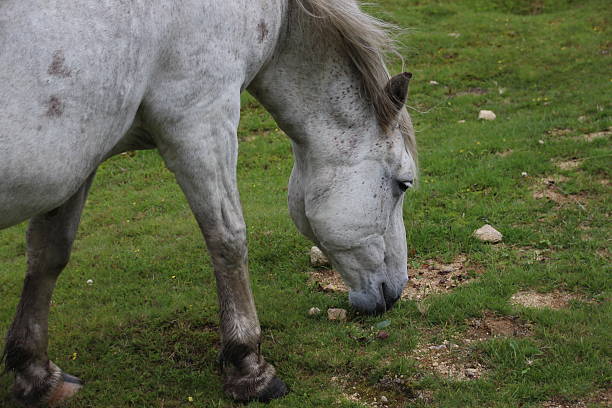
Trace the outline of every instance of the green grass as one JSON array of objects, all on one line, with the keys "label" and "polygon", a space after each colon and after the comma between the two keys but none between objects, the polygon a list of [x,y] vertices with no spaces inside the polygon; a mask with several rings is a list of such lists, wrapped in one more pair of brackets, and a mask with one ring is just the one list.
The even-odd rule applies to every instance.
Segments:
[{"label": "green grass", "polygon": [[[383,318],[351,316],[348,323],[329,322],[323,317],[307,317],[308,308],[348,307],[346,295],[321,293],[307,283],[309,242],[293,228],[286,206],[286,186],[292,163],[290,144],[266,112],[248,94],[243,96],[239,174],[241,196],[248,229],[251,273],[263,334],[263,351],[293,392],[270,407],[361,407],[342,396],[356,391],[370,399],[385,394],[396,407],[537,407],[546,400],[566,401],[585,400],[610,384],[612,310],[610,306],[610,137],[587,142],[578,136],[612,127],[610,114],[612,89],[610,20],[612,15],[608,1],[534,0],[382,0],[371,12],[410,29],[401,37],[407,69],[414,73],[409,101],[420,147],[421,187],[409,193],[404,212],[413,266],[432,258],[448,260],[461,253],[484,268],[482,276],[448,294],[429,297],[422,306],[405,300]],[[223,395],[215,361],[219,348],[215,284],[205,246],[184,197],[155,151],[114,157],[101,167],[87,205],[70,264],[59,280],[50,317],[50,356],[65,370],[86,379],[87,385],[70,407],[234,407]],[[474,381],[457,381],[432,374],[418,365],[411,352],[420,341],[443,340],[448,333],[462,333],[467,319],[480,316],[486,310],[519,317],[534,324],[533,336],[522,338],[496,338],[473,345],[470,356],[488,367],[484,376]],[[6,333],[17,303],[26,262],[23,224],[0,232],[0,332]],[[513,292],[530,289],[545,292],[562,289],[581,298],[562,310],[520,308],[508,303]],[[580,197],[582,205],[570,200],[562,205],[531,197],[539,179],[555,175],[567,177],[557,185],[563,193]],[[470,233],[487,222],[504,233],[504,245],[493,246],[474,241]],[[519,255],[518,248],[545,249],[549,260],[535,263]],[[380,379],[403,375],[406,382],[401,390],[382,390]],[[388,340],[377,340],[371,326],[384,319],[390,320]],[[9,376],[0,377],[0,405],[9,407]],[[490,123],[476,120],[479,109],[494,110],[499,119]],[[579,167],[561,171],[554,162],[581,159]],[[413,397],[420,391],[432,396],[429,405]],[[562,136],[552,129],[570,129]],[[474,88],[484,89],[485,93],[466,92]],[[331,377],[346,379],[345,387]]]}]

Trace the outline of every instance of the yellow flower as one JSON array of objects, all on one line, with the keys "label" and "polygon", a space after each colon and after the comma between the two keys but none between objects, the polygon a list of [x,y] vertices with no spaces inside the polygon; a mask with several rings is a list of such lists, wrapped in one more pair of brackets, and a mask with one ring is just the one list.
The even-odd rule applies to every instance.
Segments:
[{"label": "yellow flower", "polygon": [[194,398],[190,396],[187,398],[188,402],[193,402],[194,400]]},{"label": "yellow flower", "polygon": [[171,279],[175,279],[176,277],[176,275],[172,275],[171,278]]},{"label": "yellow flower", "polygon": [[77,352],[74,352],[72,355],[71,359],[74,360],[76,360],[78,355]]}]

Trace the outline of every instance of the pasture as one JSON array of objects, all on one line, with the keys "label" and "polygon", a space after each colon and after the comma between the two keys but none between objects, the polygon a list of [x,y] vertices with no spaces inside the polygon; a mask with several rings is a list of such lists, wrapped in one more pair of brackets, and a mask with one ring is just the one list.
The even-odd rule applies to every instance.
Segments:
[{"label": "pasture", "polygon": [[[243,94],[238,175],[243,206],[248,229],[251,280],[263,332],[262,351],[291,389],[289,396],[272,402],[269,407],[610,407],[611,342],[610,199],[612,61],[611,8],[606,0],[464,0],[380,0],[369,12],[408,29],[400,35],[406,70],[413,72],[408,103],[419,141],[421,175],[418,188],[407,193],[404,209],[411,268],[408,295],[384,316],[365,317],[350,312],[346,322],[327,321],[327,308],[348,308],[348,300],[329,270],[314,271],[307,257],[311,244],[297,232],[289,217],[286,203],[287,183],[292,164],[291,143],[253,97]],[[82,378],[87,385],[67,407],[239,407],[223,395],[216,361],[219,350],[218,310],[214,278],[204,243],[183,194],[155,150],[116,156],[101,166],[89,196],[71,261],[59,280],[51,308],[49,354],[63,369]],[[25,223],[0,232],[0,333],[6,333],[18,301],[26,264],[24,235]],[[503,243],[487,244],[471,238],[472,232],[487,223],[504,234]],[[0,376],[0,407],[12,407],[9,376]],[[496,121],[477,120],[481,109],[495,111]],[[401,72],[401,62],[394,59],[390,71]],[[311,306],[324,310],[320,315],[308,316]]]}]

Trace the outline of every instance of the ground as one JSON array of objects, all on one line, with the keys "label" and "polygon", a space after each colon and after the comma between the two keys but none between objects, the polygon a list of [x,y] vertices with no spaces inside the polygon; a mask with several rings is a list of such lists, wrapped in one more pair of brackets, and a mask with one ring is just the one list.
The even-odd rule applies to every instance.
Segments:
[{"label": "ground", "polygon": [[[400,35],[406,69],[414,73],[408,103],[418,133],[421,173],[420,187],[408,194],[404,210],[409,244],[412,280],[402,301],[383,317],[362,317],[349,312],[347,322],[327,321],[325,312],[329,307],[349,308],[341,286],[325,289],[313,272],[333,278],[333,271],[313,270],[308,261],[309,242],[293,228],[286,207],[286,186],[292,162],[289,142],[265,111],[247,93],[243,97],[239,175],[241,195],[248,228],[252,281],[263,332],[263,351],[293,392],[269,407],[609,407],[611,363],[610,253],[611,65],[610,6],[607,0],[464,0],[382,0],[369,11],[408,29]],[[219,343],[215,284],[204,245],[182,194],[155,151],[117,156],[102,166],[90,195],[72,259],[55,292],[50,323],[50,355],[63,369],[86,380],[86,387],[70,407],[239,407],[223,396],[216,364]],[[25,267],[23,224],[0,232],[0,331],[5,334],[17,303]],[[472,232],[487,223],[505,235],[502,244],[486,244],[471,238]],[[8,376],[0,377],[0,406],[11,407]],[[477,121],[480,109],[495,111],[496,121]],[[311,306],[321,308],[321,315],[308,316]],[[391,71],[400,73],[401,65],[395,60]]]}]

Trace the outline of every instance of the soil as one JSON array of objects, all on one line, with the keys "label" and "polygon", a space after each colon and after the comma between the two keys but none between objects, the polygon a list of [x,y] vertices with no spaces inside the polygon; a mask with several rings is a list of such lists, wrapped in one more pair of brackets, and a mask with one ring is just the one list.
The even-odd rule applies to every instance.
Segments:
[{"label": "soil", "polygon": [[465,381],[477,379],[483,376],[486,371],[486,367],[479,362],[471,359],[472,356],[468,347],[446,340],[440,344],[428,343],[418,345],[414,352],[414,357],[417,361],[419,366],[426,371],[434,372],[437,375],[458,381]]},{"label": "soil", "polygon": [[536,199],[546,199],[559,204],[575,203],[583,207],[585,206],[586,201],[583,196],[574,194],[565,194],[559,186],[559,184],[568,180],[566,176],[558,175],[552,176],[540,179],[538,183],[532,188],[532,196]]},{"label": "soil", "polygon": [[436,260],[426,260],[423,264],[409,272],[411,278],[403,292],[402,299],[421,300],[432,294],[448,293],[457,287],[465,284],[473,279],[484,271],[482,267],[476,264],[471,263],[465,255],[459,255],[450,263],[442,263]]},{"label": "soil", "polygon": [[495,337],[525,337],[533,334],[533,324],[514,316],[501,316],[489,311],[485,311],[482,318],[469,319],[468,324],[469,328],[463,337],[467,343],[475,341],[483,341]]},{"label": "soil", "polygon": [[592,396],[576,401],[568,401],[556,400],[548,401],[542,404],[542,408],[587,408],[593,406],[604,408],[608,408],[612,407],[612,388],[609,388],[601,390]]},{"label": "soil", "polygon": [[585,140],[589,142],[591,142],[595,140],[607,137],[611,135],[612,135],[612,126],[607,129],[602,131],[590,133],[579,136],[577,137],[580,139]]},{"label": "soil", "polygon": [[561,309],[567,307],[571,300],[577,300],[580,298],[573,294],[558,291],[547,293],[540,293],[533,291],[523,291],[513,294],[510,300],[511,304],[532,308],[540,308]]},{"label": "soil", "polygon": [[559,161],[555,162],[555,165],[562,170],[570,170],[578,168],[582,164],[582,160],[578,159],[573,159],[571,160],[563,161]]},{"label": "soil", "polygon": [[551,136],[558,137],[565,136],[573,132],[573,130],[569,128],[555,128],[548,130],[546,133]]},{"label": "soil", "polygon": [[507,150],[496,153],[497,156],[502,157],[506,157],[512,154],[513,152],[512,148]]},{"label": "soil", "polygon": [[[450,263],[443,263],[432,259],[424,261],[419,267],[409,270],[410,279],[402,294],[402,299],[421,300],[432,294],[447,293],[451,291],[455,288],[468,282],[484,270],[478,265],[470,263],[465,255],[459,255]],[[334,270],[318,270],[310,272],[310,281],[316,284],[320,290],[327,292],[348,292],[348,288],[344,283],[339,273]]]}]

